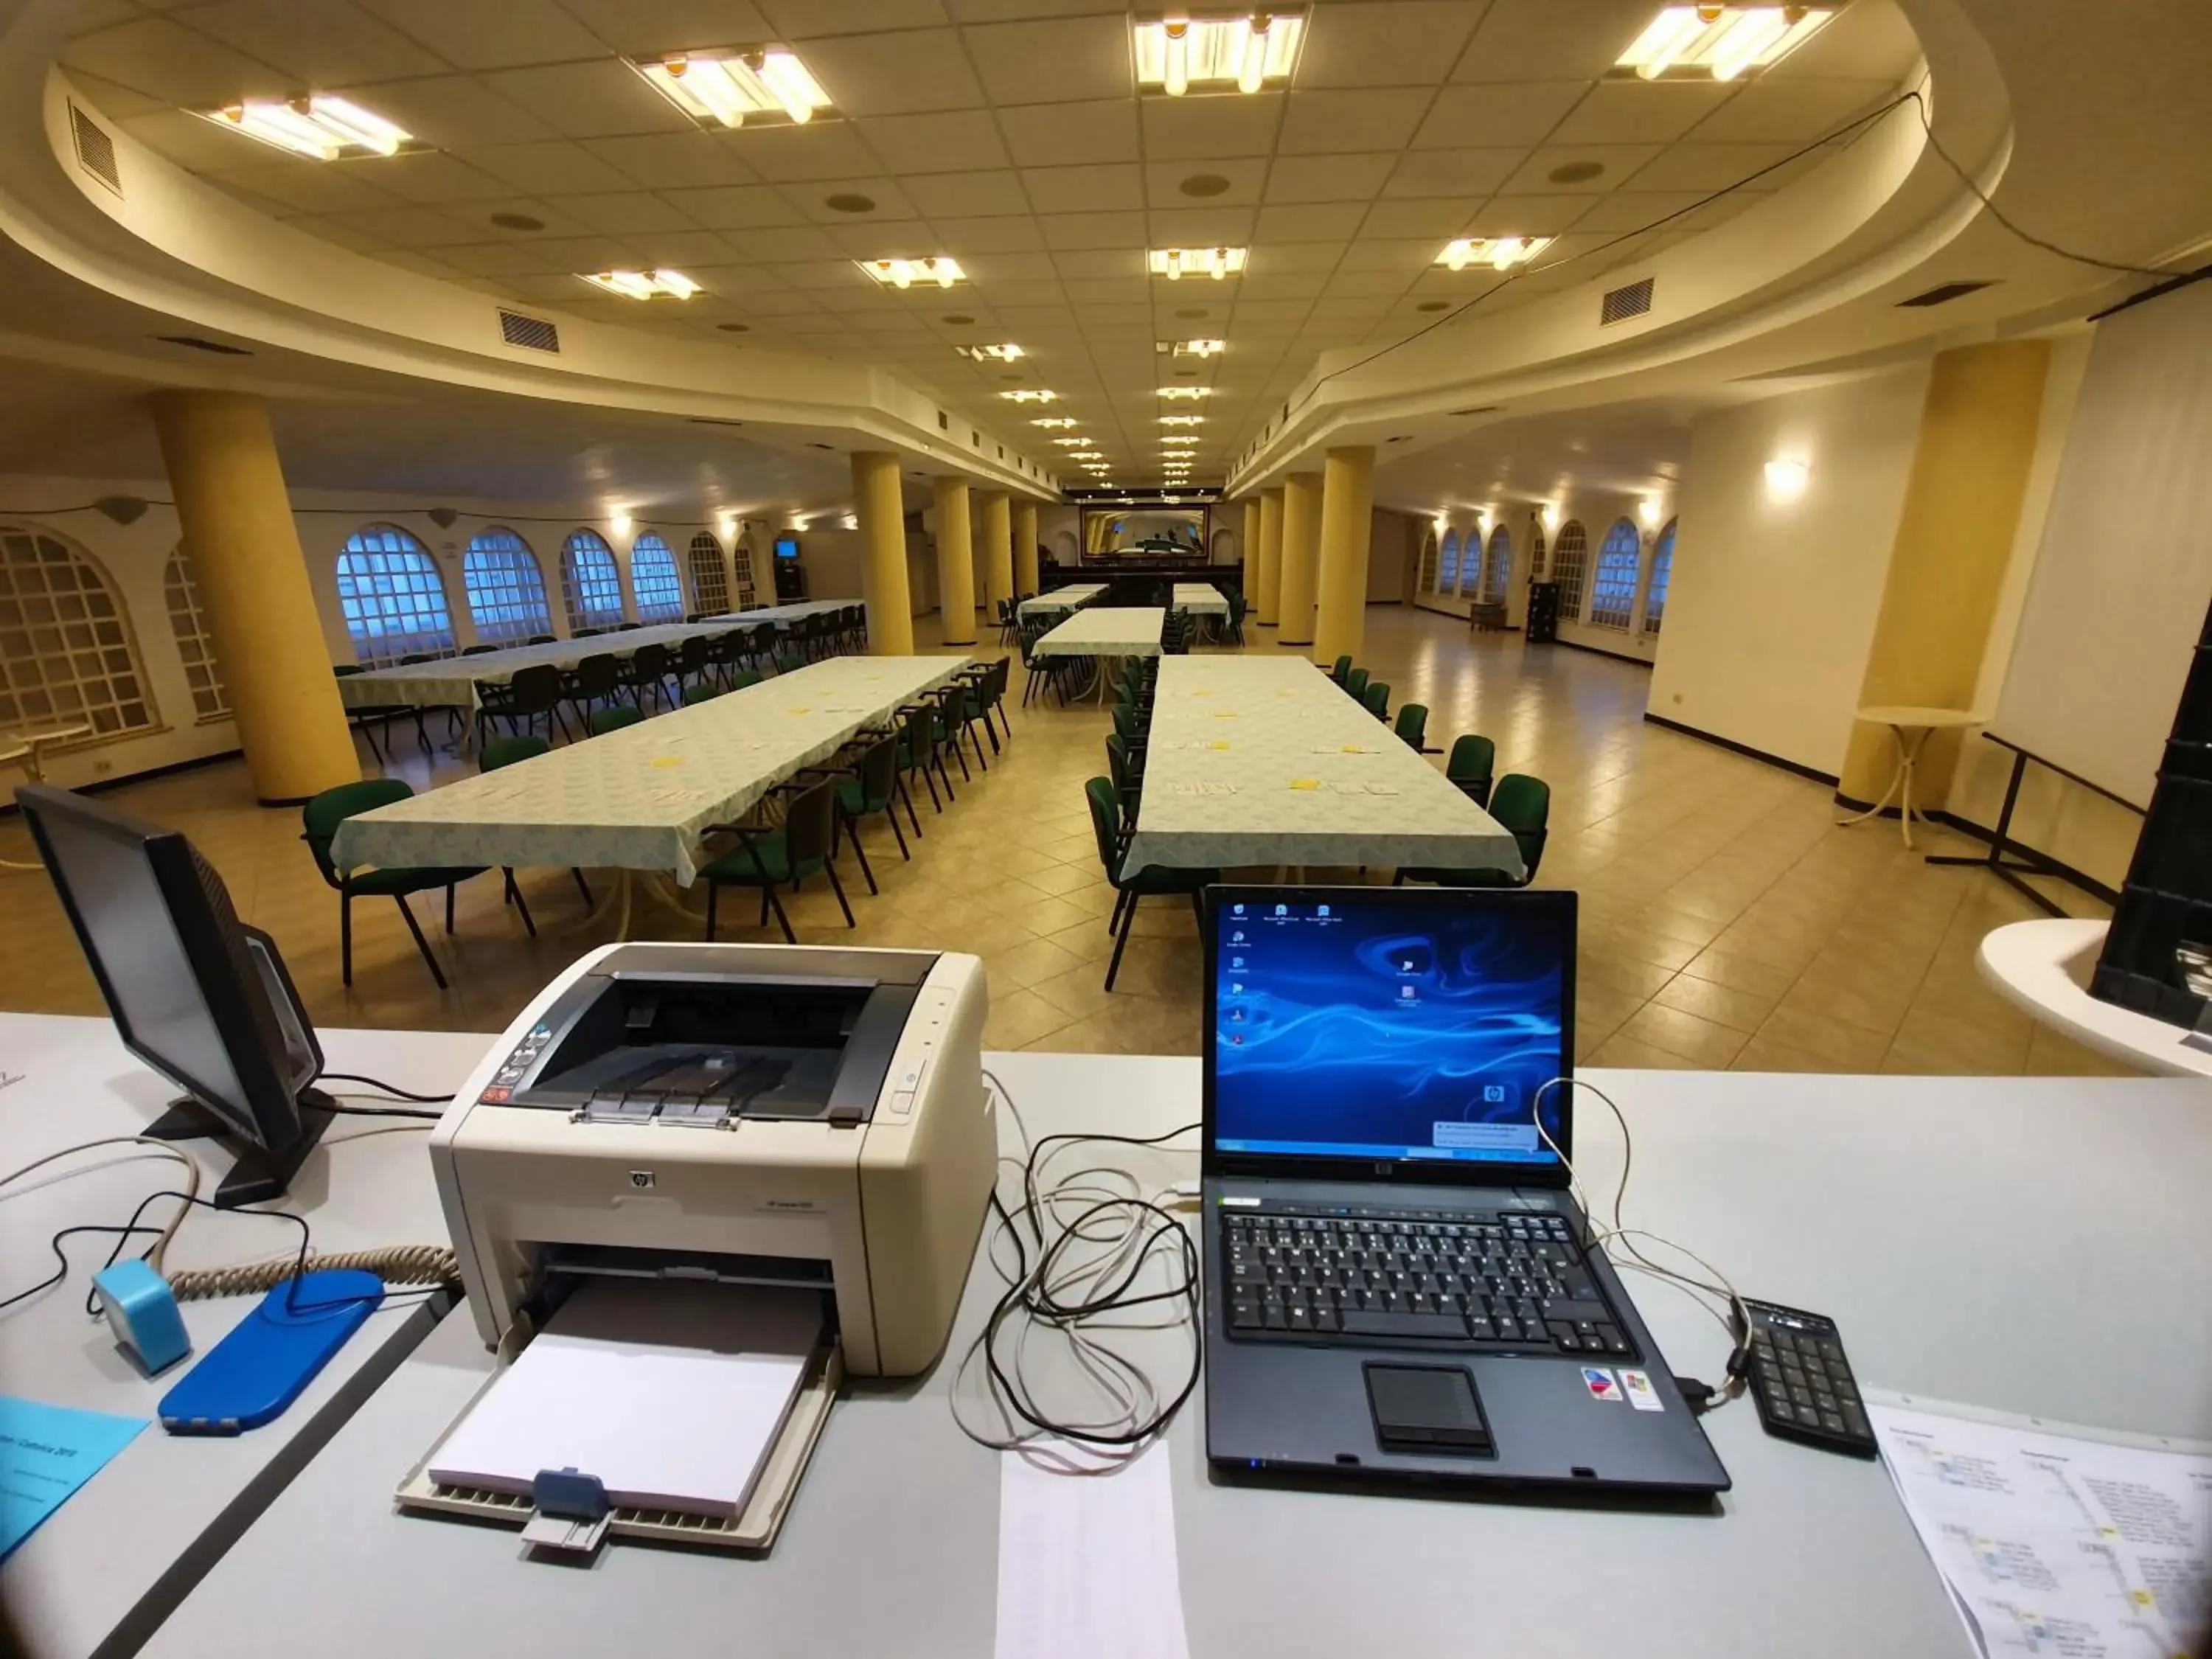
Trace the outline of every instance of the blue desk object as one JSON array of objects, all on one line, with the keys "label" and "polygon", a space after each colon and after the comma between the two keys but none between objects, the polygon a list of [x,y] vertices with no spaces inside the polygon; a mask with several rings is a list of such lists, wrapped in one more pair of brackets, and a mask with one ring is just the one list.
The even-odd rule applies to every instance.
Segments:
[{"label": "blue desk object", "polygon": [[381,1302],[386,1287],[376,1274],[359,1270],[319,1270],[282,1283],[166,1394],[156,1408],[163,1426],[172,1434],[234,1435],[263,1425],[281,1414]]},{"label": "blue desk object", "polygon": [[143,1259],[131,1259],[118,1262],[94,1275],[93,1284],[99,1304],[119,1345],[136,1358],[149,1376],[161,1372],[189,1353],[191,1345],[170,1285],[161,1274]]},{"label": "blue desk object", "polygon": [[144,1419],[49,1405],[20,1398],[0,1396],[0,1559],[4,1557],[148,1425]]}]

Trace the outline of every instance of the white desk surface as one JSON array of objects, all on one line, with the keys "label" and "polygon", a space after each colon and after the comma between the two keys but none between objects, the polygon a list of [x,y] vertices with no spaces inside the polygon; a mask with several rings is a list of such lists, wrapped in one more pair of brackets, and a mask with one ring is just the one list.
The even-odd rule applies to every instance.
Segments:
[{"label": "white desk surface", "polygon": [[1981,974],[1998,992],[2035,1018],[2100,1052],[2129,1064],[2166,1075],[2212,1077],[2212,1053],[2187,1045],[2185,1028],[2093,998],[2086,988],[2110,926],[2106,921],[2065,918],[2021,921],[1996,928],[1984,936],[1977,952]]},{"label": "white desk surface", "polygon": [[[2195,1316],[2212,1262],[2212,1090],[2171,1080],[1972,1079],[1598,1072],[1638,1132],[1630,1218],[1682,1238],[1757,1295],[1834,1314],[1866,1383],[2077,1422],[2203,1436],[2212,1424],[2212,1325]],[[996,1456],[961,1438],[946,1414],[951,1364],[912,1383],[859,1386],[836,1409],[775,1551],[757,1560],[611,1542],[588,1571],[526,1562],[514,1531],[394,1513],[392,1487],[464,1405],[489,1366],[469,1320],[452,1317],[404,1364],[157,1633],[150,1654],[296,1656],[305,1631],[331,1659],[410,1654],[893,1655],[982,1659],[994,1646],[999,1482]],[[1880,1467],[1768,1439],[1742,1400],[1705,1420],[1735,1487],[1710,1514],[1246,1489],[1209,1480],[1195,1397],[1170,1433],[1183,1603],[1194,1659],[1341,1659],[1351,1654],[1709,1656],[1734,1653],[1965,1659],[1966,1639]],[[1018,1101],[1032,1136],[1076,1126],[1152,1134],[1199,1116],[1195,1060],[1024,1054],[986,1056]],[[1719,1327],[1679,1294],[1636,1278],[1630,1286],[1676,1371],[1717,1378],[1727,1351]],[[1608,1114],[1589,1099],[1577,1138],[1587,1176],[1608,1195],[1620,1148]],[[1194,1154],[1091,1147],[1094,1161],[1124,1154],[1149,1181],[1188,1176]],[[978,1273],[949,1350],[957,1357],[977,1329],[995,1285]]]},{"label": "white desk surface", "polygon": [[[37,1659],[130,1653],[434,1323],[434,1311],[415,1300],[373,1316],[276,1422],[234,1438],[173,1438],[152,1422],[0,1566],[0,1595]],[[164,1110],[176,1091],[125,1053],[107,1019],[0,1013],[0,1077],[17,1079],[0,1087],[0,1173],[85,1139],[137,1133]],[[66,1282],[0,1315],[0,1393],[151,1419],[160,1398],[258,1303],[252,1296],[183,1304],[193,1356],[155,1379],[145,1379],[115,1349],[106,1325],[86,1317],[82,1298],[110,1240],[85,1235],[65,1243],[72,1268]],[[447,1242],[422,1133],[367,1133],[410,1119],[341,1119],[303,1166],[283,1206],[309,1217],[318,1250]],[[184,1171],[167,1158],[127,1146],[92,1151],[53,1169],[98,1170],[54,1182],[45,1170],[0,1192],[0,1280],[12,1294],[51,1270],[50,1235],[66,1224],[123,1222],[145,1194],[179,1185]],[[319,1034],[332,1070],[360,1070],[422,1091],[458,1085],[489,1042],[479,1034],[325,1030]],[[296,1231],[287,1224],[194,1211],[167,1253],[171,1267],[213,1267],[264,1258],[296,1247]],[[205,1197],[231,1159],[204,1141],[173,1143],[198,1159]],[[174,1206],[163,1202],[148,1218],[163,1220]]]}]

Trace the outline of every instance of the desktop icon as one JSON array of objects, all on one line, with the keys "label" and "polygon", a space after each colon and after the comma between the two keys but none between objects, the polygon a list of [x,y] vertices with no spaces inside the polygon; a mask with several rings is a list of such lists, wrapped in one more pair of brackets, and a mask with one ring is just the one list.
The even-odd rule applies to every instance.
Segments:
[{"label": "desktop icon", "polygon": [[1237,903],[1232,906],[1232,911],[1234,915],[1243,915],[1246,908],[1243,903]]},{"label": "desktop icon", "polygon": [[1405,984],[1401,987],[1400,994],[1401,1000],[1412,1000],[1417,994],[1416,988],[1410,984]]},{"label": "desktop icon", "polygon": [[1321,917],[1328,917],[1330,914],[1330,906],[1325,902],[1317,906],[1317,915]]},{"label": "desktop icon", "polygon": [[1288,913],[1287,905],[1278,903],[1274,908],[1275,916],[1281,917],[1287,916]]}]

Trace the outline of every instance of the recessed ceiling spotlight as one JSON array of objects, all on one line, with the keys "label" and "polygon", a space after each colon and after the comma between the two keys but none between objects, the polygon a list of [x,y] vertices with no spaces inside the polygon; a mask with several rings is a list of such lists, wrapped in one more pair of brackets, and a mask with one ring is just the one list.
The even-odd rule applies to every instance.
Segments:
[{"label": "recessed ceiling spotlight", "polygon": [[1244,270],[1249,250],[1243,247],[1217,246],[1207,248],[1168,248],[1150,250],[1147,263],[1152,274],[1176,281],[1186,276],[1206,276],[1218,281]]},{"label": "recessed ceiling spotlight", "polygon": [[1200,173],[1189,176],[1180,182],[1178,188],[1181,193],[1192,198],[1208,198],[1223,195],[1231,188],[1231,181],[1224,176],[1214,173]]},{"label": "recessed ceiling spotlight", "polygon": [[1024,388],[999,393],[1002,398],[1019,403],[1047,404],[1057,399],[1057,393],[1052,390],[1039,388]]},{"label": "recessed ceiling spotlight", "polygon": [[750,331],[750,325],[740,322],[722,322],[715,325],[718,331],[733,333],[742,333]]},{"label": "recessed ceiling spotlight", "polygon": [[1134,24],[1133,36],[1138,82],[1141,88],[1155,88],[1170,96],[1182,96],[1194,86],[1224,91],[1231,85],[1246,94],[1258,93],[1267,82],[1287,80],[1295,67],[1304,22],[1303,12],[1286,15],[1261,13],[1243,17],[1199,19],[1176,17]]},{"label": "recessed ceiling spotlight", "polygon": [[1526,238],[1512,235],[1492,238],[1460,238],[1447,244],[1434,262],[1456,272],[1474,264],[1486,264],[1501,273],[1516,264],[1526,264],[1552,243],[1549,237]]},{"label": "recessed ceiling spotlight", "polygon": [[489,215],[489,222],[496,228],[520,232],[534,232],[545,229],[545,222],[527,214],[503,212]]},{"label": "recessed ceiling spotlight", "polygon": [[1597,161],[1586,160],[1565,163],[1552,170],[1547,176],[1552,183],[1571,185],[1591,181],[1603,175],[1607,169],[1605,164]]},{"label": "recessed ceiling spotlight", "polygon": [[1451,308],[1451,301],[1441,300],[1431,300],[1418,303],[1415,308],[1419,313],[1440,313]]},{"label": "recessed ceiling spotlight", "polygon": [[1196,320],[1206,319],[1211,314],[1206,307],[1190,307],[1177,310],[1174,314],[1178,320]]},{"label": "recessed ceiling spotlight", "polygon": [[747,50],[691,52],[649,62],[633,62],[632,66],[653,87],[696,120],[735,128],[755,118],[781,116],[798,125],[831,107],[829,97],[794,53],[780,45]]},{"label": "recessed ceiling spotlight", "polygon": [[842,192],[830,195],[824,198],[824,205],[835,211],[848,214],[863,214],[875,211],[877,204],[874,199],[863,194]]},{"label": "recessed ceiling spotlight", "polygon": [[917,282],[933,283],[946,289],[964,279],[965,274],[955,258],[941,255],[915,259],[898,258],[854,262],[880,285],[906,289]]},{"label": "recessed ceiling spotlight", "polygon": [[646,271],[619,270],[593,274],[579,273],[584,281],[621,296],[643,301],[663,296],[684,301],[701,291],[698,284],[681,272],[662,269]]},{"label": "recessed ceiling spotlight", "polygon": [[1020,359],[1026,355],[1023,348],[1016,343],[1006,342],[991,344],[963,345],[953,347],[957,354],[977,362],[1009,362]]},{"label": "recessed ceiling spotlight", "polygon": [[1073,429],[1080,423],[1072,417],[1056,416],[1038,418],[1030,422],[1034,426],[1049,429]]},{"label": "recessed ceiling spotlight", "polygon": [[943,319],[946,325],[953,326],[962,326],[973,325],[976,319],[972,316],[962,313],[951,313],[945,316]]},{"label": "recessed ceiling spotlight", "polygon": [[1795,4],[1701,4],[1666,6],[1615,63],[1613,73],[1654,80],[1670,76],[1683,78],[1705,74],[1720,82],[1734,81],[1748,70],[1767,68],[1796,50],[1833,18],[1835,9]]},{"label": "recessed ceiling spotlight", "polygon": [[352,155],[392,155],[413,144],[412,134],[349,100],[325,94],[306,94],[284,101],[245,100],[215,110],[195,112],[209,120],[279,149],[325,161]]}]

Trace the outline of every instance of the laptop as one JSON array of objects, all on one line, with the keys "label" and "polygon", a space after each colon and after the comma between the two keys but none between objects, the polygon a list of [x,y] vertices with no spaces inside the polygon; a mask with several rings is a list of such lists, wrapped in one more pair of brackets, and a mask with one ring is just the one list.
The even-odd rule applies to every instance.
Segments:
[{"label": "laptop", "polygon": [[1571,891],[1214,886],[1206,890],[1206,1003],[1202,1158],[1206,1432],[1209,1461],[1223,1473],[1689,1496],[1727,1491],[1730,1480],[1672,1382],[1668,1364],[1601,1250],[1586,1250],[1587,1223],[1567,1190],[1573,1115],[1571,1072],[1577,908]]}]

